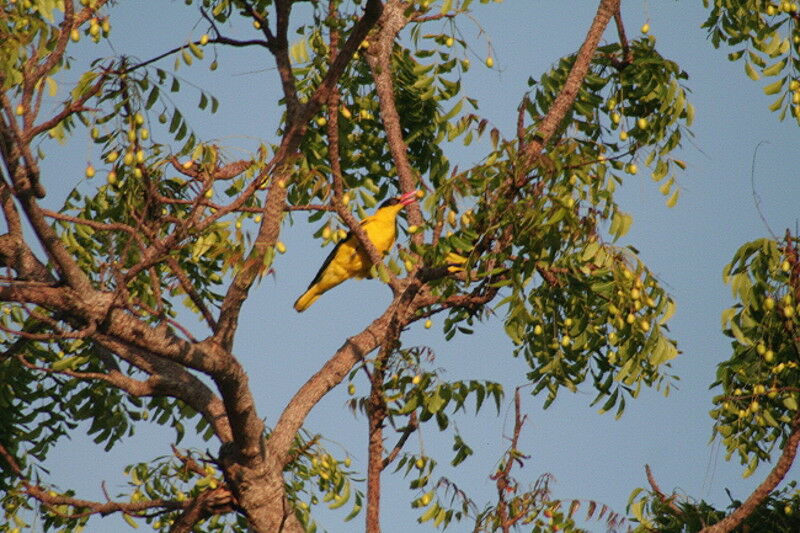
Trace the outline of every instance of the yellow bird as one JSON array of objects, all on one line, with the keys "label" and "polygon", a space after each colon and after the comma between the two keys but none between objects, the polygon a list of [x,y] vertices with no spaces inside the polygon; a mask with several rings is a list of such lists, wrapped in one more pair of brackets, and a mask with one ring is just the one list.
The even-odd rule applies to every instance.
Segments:
[{"label": "yellow bird", "polygon": [[[329,255],[307,289],[295,302],[294,309],[298,312],[304,311],[316,301],[322,294],[348,279],[368,277],[371,265],[368,255],[351,230],[345,238],[339,242]],[[375,213],[360,222],[367,236],[380,254],[387,254],[396,240],[396,218],[402,209],[416,201],[417,192],[413,191],[385,201]]]}]

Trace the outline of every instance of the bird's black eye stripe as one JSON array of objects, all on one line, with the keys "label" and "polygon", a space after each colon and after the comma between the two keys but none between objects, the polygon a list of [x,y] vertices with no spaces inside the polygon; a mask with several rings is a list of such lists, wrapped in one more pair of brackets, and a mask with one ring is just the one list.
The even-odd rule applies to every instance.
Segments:
[{"label": "bird's black eye stripe", "polygon": [[378,208],[382,208],[398,204],[399,200],[396,198],[390,198],[383,202]]}]

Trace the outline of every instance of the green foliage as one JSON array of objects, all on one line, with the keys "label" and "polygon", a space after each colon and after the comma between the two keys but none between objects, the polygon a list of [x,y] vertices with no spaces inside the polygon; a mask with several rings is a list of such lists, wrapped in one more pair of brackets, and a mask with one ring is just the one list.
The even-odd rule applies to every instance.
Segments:
[{"label": "green foliage", "polygon": [[[707,19],[703,25],[707,29],[713,45],[717,47],[724,43],[737,49],[727,55],[730,61],[744,61],[745,73],[756,82],[762,77],[777,77],[763,88],[765,95],[778,95],[769,107],[772,112],[779,111],[779,119],[783,120],[789,110],[800,125],[800,56],[800,27],[798,23],[798,6],[797,2],[761,0],[742,0],[735,2],[714,2]],[[704,0],[705,7],[709,7],[709,0]]]},{"label": "green foliage", "polygon": [[331,452],[321,445],[321,437],[317,435],[312,437],[305,432],[296,437],[293,452],[295,459],[286,468],[288,477],[286,486],[289,498],[297,515],[308,531],[316,530],[317,524],[313,517],[314,506],[325,504],[328,509],[338,509],[351,502],[349,512],[343,520],[348,522],[358,516],[363,507],[364,495],[362,491],[354,487],[358,479],[358,472],[351,468],[353,462],[349,456],[342,459],[336,459]]},{"label": "green foliage", "polygon": [[[618,415],[624,410],[625,394],[636,396],[642,384],[670,388],[660,367],[678,354],[675,343],[666,337],[664,324],[674,310],[674,303],[639,259],[634,248],[619,248],[602,241],[600,232],[603,222],[610,222],[609,230],[615,241],[626,233],[633,220],[615,203],[614,192],[641,153],[647,153],[644,163],[653,166],[657,182],[685,164],[668,156],[678,145],[694,113],[679,82],[687,76],[673,63],[656,54],[652,37],[631,44],[632,61],[626,61],[624,51],[615,44],[600,49],[585,84],[580,89],[574,110],[561,126],[563,135],[527,175],[523,186],[511,192],[505,184],[509,175],[519,175],[522,161],[513,143],[492,132],[494,150],[483,164],[446,180],[426,203],[435,214],[430,225],[447,224],[453,228],[433,247],[421,251],[430,265],[440,263],[453,252],[468,259],[463,268],[465,279],[451,278],[437,287],[445,297],[471,286],[479,290],[499,289],[504,296],[497,307],[505,307],[505,330],[532,369],[527,378],[536,384],[534,394],[546,389],[551,404],[561,386],[573,391],[589,378],[598,392],[595,402],[605,399],[603,412],[616,407]],[[571,56],[562,60],[537,83],[525,110],[534,120],[552,105],[575,59]],[[452,310],[445,322],[446,337],[471,331],[470,326],[483,312],[460,308]],[[626,122],[629,142],[620,144],[605,137]],[[673,203],[677,197],[672,176],[660,189]],[[505,244],[489,252],[475,252],[489,237]],[[458,219],[451,214],[461,202],[475,204]]]},{"label": "green foliage", "polygon": [[[5,2],[1,9],[3,14],[0,18],[0,35],[4,36],[0,45],[0,77],[2,90],[13,96],[18,96],[21,92],[21,85],[25,70],[31,57],[45,57],[55,48],[60,28],[54,20],[54,13],[59,3],[55,0],[39,0],[34,2]],[[51,76],[63,68],[68,67],[68,63],[62,60],[53,65],[48,77],[48,83],[55,87],[55,82]]]},{"label": "green foliage", "polygon": [[[417,243],[401,243],[387,266],[396,275],[418,276],[432,302],[412,317],[418,321],[441,313],[445,339],[472,333],[476,322],[500,314],[516,355],[526,362],[531,389],[550,405],[562,390],[592,389],[601,412],[623,413],[627,401],[648,385],[670,392],[669,362],[680,353],[665,326],[676,305],[624,237],[634,221],[617,201],[616,189],[646,166],[670,208],[678,200],[677,172],[687,165],[673,156],[695,118],[685,87],[686,73],[658,53],[654,36],[598,47],[573,105],[540,155],[532,161],[524,151],[564,88],[577,55],[566,55],[535,81],[521,104],[519,138],[509,138],[478,114],[478,102],[465,93],[462,81],[474,44],[465,41],[460,26],[471,0],[412,3],[418,15],[442,16],[435,24],[412,23],[407,39],[396,40],[390,56],[395,102],[412,174],[428,187]],[[115,294],[115,308],[188,339],[192,337],[174,320],[186,309],[212,324],[226,285],[252,252],[266,188],[286,187],[290,209],[309,210],[315,233],[325,244],[341,240],[346,227],[329,209],[334,190],[329,149],[336,135],[346,207],[359,217],[398,191],[398,178],[368,57],[370,35],[337,81],[338,109],[324,107],[310,122],[287,174],[276,184],[270,161],[279,148],[265,143],[240,162],[192,129],[189,109],[177,109],[169,98],[187,85],[174,71],[194,66],[208,53],[195,42],[176,43],[173,72],[127,59],[96,61],[64,98],[82,104],[36,138],[40,158],[51,143],[87,133],[99,157],[52,220],[59,240],[95,289]],[[210,422],[170,395],[139,399],[90,376],[113,369],[137,380],[148,376],[133,360],[105,352],[90,335],[38,337],[39,331],[88,331],[92,326],[46,310],[7,303],[0,314],[5,352],[0,361],[0,441],[30,480],[44,472],[39,467],[58,442],[83,421],[95,442],[110,450],[146,420],[173,427],[180,442],[189,421],[206,441],[214,436]],[[719,366],[714,431],[751,472],[783,444],[798,407],[796,240],[764,240],[740,248],[725,275],[740,303],[723,313],[723,328],[733,340],[733,357]],[[707,24],[714,46],[729,43],[751,79],[772,78],[763,91],[778,98],[769,109],[800,116],[797,9],[762,1],[714,2]],[[397,348],[390,358],[380,388],[389,424],[401,430],[433,421],[441,432],[456,430],[453,416],[490,403],[500,410],[504,388],[494,381],[445,381],[424,362],[433,355],[424,348]],[[287,497],[304,527],[315,531],[314,505],[349,509],[345,521],[358,515],[365,501],[349,457],[337,458],[320,444],[321,436],[298,435],[285,473]],[[57,47],[56,0],[6,2],[0,20],[0,81],[11,103],[31,107],[22,82],[31,57],[44,57]],[[453,482],[436,478],[437,458],[407,451],[399,455],[394,470],[407,478],[419,520],[441,528],[474,517],[477,531],[497,531],[503,518],[497,504],[478,509]],[[330,31],[347,40],[362,1],[338,5],[353,12],[330,17],[326,3],[312,2],[288,49],[300,104],[311,99],[330,70]],[[163,457],[127,468],[129,490],[119,498],[132,502],[159,498],[179,503],[226,482],[210,455],[192,452],[201,469],[187,468],[187,457]],[[545,478],[528,489],[516,484],[508,498],[509,510],[535,532],[555,527],[574,532],[578,503],[552,501]],[[11,472],[4,469],[0,481],[7,524],[26,528],[25,517],[38,512],[45,529],[80,530],[86,519],[64,517],[83,510],[73,506],[34,508]],[[656,497],[636,493],[629,510],[644,525],[678,531],[718,519],[721,513],[705,504],[680,504],[683,515],[677,519]],[[263,38],[275,8],[273,0],[198,0],[196,4],[222,28],[244,19]],[[778,531],[791,530],[797,498],[780,492],[765,505],[763,518]],[[108,17],[96,14],[69,34],[72,42],[87,34],[95,43],[109,35]],[[446,155],[456,141],[484,155],[473,167],[458,169]],[[210,515],[200,526],[205,531],[244,530],[243,515]],[[460,433],[453,431],[451,466],[461,466],[474,452]],[[156,529],[168,531],[179,510],[134,516]],[[60,57],[38,81],[55,98],[58,74],[70,64]],[[219,102],[202,90],[195,108],[215,113]],[[268,273],[280,242],[265,250],[260,274]],[[351,410],[366,413],[369,398],[352,398]],[[500,467],[524,458],[519,450],[509,450]],[[350,374],[375,367],[371,359]],[[286,133],[287,109],[277,135]],[[338,130],[329,129],[335,111]]]},{"label": "green foliage", "polygon": [[[655,530],[665,533],[692,533],[700,531],[709,525],[717,522],[741,506],[742,502],[731,497],[731,502],[725,510],[719,509],[702,500],[698,502],[686,499],[671,500],[672,507],[657,495],[637,489],[632,496],[630,507],[640,525],[633,531],[642,532]],[[796,488],[796,482],[792,481],[785,487],[769,495],[765,500],[737,529],[743,531],[768,531],[778,533],[790,533],[800,529],[800,493]]]},{"label": "green foliage", "polygon": [[720,436],[729,457],[736,453],[746,467],[745,476],[750,475],[762,461],[769,461],[775,447],[782,448],[798,409],[798,390],[800,375],[798,368],[797,319],[797,298],[796,239],[788,239],[782,243],[769,239],[761,239],[742,245],[725,271],[725,279],[739,303],[723,312],[722,323],[725,333],[732,338],[732,357],[719,365],[715,385],[723,390],[715,399],[716,408],[710,412],[715,421],[714,436]]}]

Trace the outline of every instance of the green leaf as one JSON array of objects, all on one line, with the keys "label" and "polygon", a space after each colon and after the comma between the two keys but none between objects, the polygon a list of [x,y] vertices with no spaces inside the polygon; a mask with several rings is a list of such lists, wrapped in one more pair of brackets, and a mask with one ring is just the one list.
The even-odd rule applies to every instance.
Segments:
[{"label": "green leaf", "polygon": [[797,399],[793,396],[786,396],[782,401],[783,405],[788,409],[792,411],[797,411],[798,407],[798,403]]},{"label": "green leaf", "polygon": [[769,67],[765,68],[762,72],[764,76],[772,76],[776,75],[781,72],[786,65],[788,59],[784,58],[783,60],[777,62]]},{"label": "green leaf", "polygon": [[770,95],[775,94],[780,91],[782,87],[786,80],[786,78],[784,77],[766,86],[763,90],[766,95]]},{"label": "green leaf", "polygon": [[127,513],[123,513],[123,518],[129,526],[135,529],[138,529],[138,525],[134,519],[128,514]]},{"label": "green leaf", "polygon": [[745,71],[748,76],[753,80],[756,81],[760,79],[760,74],[754,69],[750,63],[746,61],[745,64]]}]

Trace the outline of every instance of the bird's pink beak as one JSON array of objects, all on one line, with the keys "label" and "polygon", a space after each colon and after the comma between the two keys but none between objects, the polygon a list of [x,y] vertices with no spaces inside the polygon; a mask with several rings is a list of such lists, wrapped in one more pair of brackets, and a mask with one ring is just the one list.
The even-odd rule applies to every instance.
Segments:
[{"label": "bird's pink beak", "polygon": [[416,202],[417,198],[417,189],[408,193],[402,195],[398,197],[399,202],[404,206],[406,206]]}]

